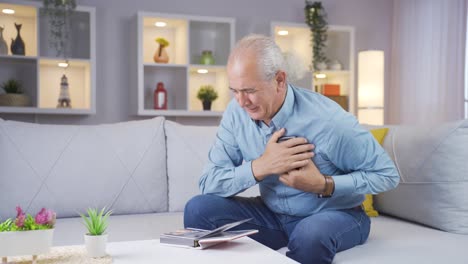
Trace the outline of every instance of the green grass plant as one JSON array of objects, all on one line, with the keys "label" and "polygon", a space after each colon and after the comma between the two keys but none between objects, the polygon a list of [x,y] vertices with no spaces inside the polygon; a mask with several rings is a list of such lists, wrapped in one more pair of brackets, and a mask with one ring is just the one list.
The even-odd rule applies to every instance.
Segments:
[{"label": "green grass plant", "polygon": [[83,222],[86,227],[88,230],[88,235],[94,236],[98,236],[104,234],[107,228],[108,224],[108,217],[112,214],[112,210],[108,210],[107,212],[105,207],[100,210],[96,208],[88,208],[86,212],[88,216],[84,215],[85,214],[80,214],[84,222]]}]

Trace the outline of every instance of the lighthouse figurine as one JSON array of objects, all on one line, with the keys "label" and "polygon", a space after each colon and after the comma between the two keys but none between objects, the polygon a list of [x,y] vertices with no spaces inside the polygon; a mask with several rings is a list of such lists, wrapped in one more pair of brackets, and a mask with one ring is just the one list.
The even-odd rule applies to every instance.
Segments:
[{"label": "lighthouse figurine", "polygon": [[65,74],[64,73],[61,79],[60,92],[60,94],[58,100],[57,108],[71,108],[71,101],[70,97],[68,84],[68,80]]}]

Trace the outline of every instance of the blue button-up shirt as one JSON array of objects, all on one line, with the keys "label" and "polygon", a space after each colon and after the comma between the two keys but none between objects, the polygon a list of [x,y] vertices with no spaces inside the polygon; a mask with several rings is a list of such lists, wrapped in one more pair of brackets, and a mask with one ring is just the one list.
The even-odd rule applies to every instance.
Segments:
[{"label": "blue button-up shirt", "polygon": [[289,187],[280,182],[277,175],[270,175],[258,184],[263,201],[273,211],[277,213],[298,216],[307,216],[323,210],[329,210],[350,208],[360,205],[364,199],[364,194],[370,193],[374,194],[394,188],[399,183],[399,176],[393,162],[388,155],[368,131],[361,127],[354,116],[344,110],[333,101],[318,93],[288,85],[285,101],[268,126],[262,122],[252,120],[233,98],[228,106],[218,129],[216,140],[209,153],[209,160],[199,181],[199,186],[203,194],[213,194],[225,197],[233,196],[257,184],[252,172],[251,163],[263,154],[266,144],[274,132],[282,128],[286,128],[286,136],[297,136],[306,138],[315,145],[313,161],[322,174],[332,176],[335,182],[335,190],[332,198],[318,198],[316,194],[306,192]]}]

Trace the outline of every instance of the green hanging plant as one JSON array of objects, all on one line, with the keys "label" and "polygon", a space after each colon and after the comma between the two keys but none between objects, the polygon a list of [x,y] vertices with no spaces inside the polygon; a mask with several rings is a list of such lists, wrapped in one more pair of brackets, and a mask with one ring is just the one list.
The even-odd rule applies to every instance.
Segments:
[{"label": "green hanging plant", "polygon": [[55,49],[58,57],[62,57],[67,58],[69,54],[71,46],[70,36],[71,34],[71,17],[73,12],[76,8],[76,0],[43,0],[43,9],[41,9],[41,15],[47,16],[50,29],[49,36],[49,46]]},{"label": "green hanging plant", "polygon": [[311,45],[313,49],[313,58],[312,65],[314,71],[320,70],[317,65],[320,63],[327,63],[327,59],[325,53],[327,34],[328,25],[327,20],[327,15],[323,7],[321,2],[313,2],[309,0],[306,0],[305,15],[305,23],[309,26],[311,33]]}]

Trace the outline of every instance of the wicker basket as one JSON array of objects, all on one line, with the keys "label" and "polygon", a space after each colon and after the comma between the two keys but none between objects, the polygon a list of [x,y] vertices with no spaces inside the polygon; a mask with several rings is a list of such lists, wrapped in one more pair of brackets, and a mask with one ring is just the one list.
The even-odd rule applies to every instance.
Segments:
[{"label": "wicker basket", "polygon": [[30,100],[28,96],[21,94],[0,94],[0,106],[18,106],[22,107],[26,106],[30,106]]}]

